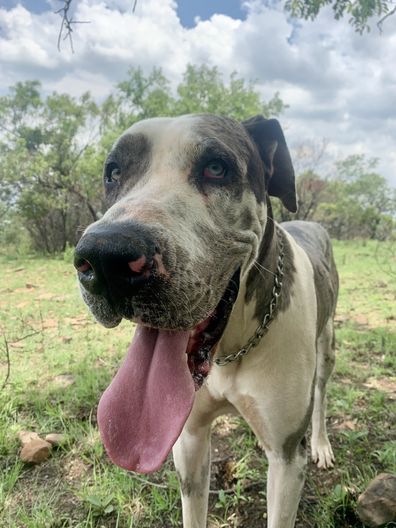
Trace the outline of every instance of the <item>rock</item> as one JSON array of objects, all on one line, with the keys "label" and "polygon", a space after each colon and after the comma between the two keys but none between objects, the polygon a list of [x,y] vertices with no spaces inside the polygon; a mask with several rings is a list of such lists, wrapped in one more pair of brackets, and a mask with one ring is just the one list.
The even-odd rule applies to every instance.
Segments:
[{"label": "rock", "polygon": [[396,475],[382,473],[372,480],[366,490],[359,496],[357,504],[357,513],[362,522],[368,526],[373,528],[381,526],[386,523],[396,521]]},{"label": "rock", "polygon": [[45,436],[45,441],[49,443],[54,446],[58,446],[62,444],[65,440],[65,435],[60,433],[50,433]]},{"label": "rock", "polygon": [[51,451],[52,447],[50,443],[39,438],[37,439],[33,439],[29,442],[25,444],[21,451],[20,456],[21,460],[25,462],[32,463],[39,463],[49,458]]},{"label": "rock", "polygon": [[33,440],[38,440],[40,439],[39,435],[35,432],[21,430],[18,434],[19,441],[21,442],[22,446],[24,446],[29,443]]}]

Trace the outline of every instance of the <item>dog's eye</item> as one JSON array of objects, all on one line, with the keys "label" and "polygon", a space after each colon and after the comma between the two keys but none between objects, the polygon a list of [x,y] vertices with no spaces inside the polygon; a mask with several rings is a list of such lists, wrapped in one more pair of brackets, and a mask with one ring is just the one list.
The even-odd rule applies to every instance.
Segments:
[{"label": "dog's eye", "polygon": [[204,179],[219,180],[223,179],[226,175],[227,171],[227,167],[223,161],[219,160],[213,160],[204,167],[203,171],[203,175]]},{"label": "dog's eye", "polygon": [[118,182],[121,176],[121,170],[117,163],[113,162],[111,162],[106,165],[105,172],[105,183],[108,184],[113,184]]}]

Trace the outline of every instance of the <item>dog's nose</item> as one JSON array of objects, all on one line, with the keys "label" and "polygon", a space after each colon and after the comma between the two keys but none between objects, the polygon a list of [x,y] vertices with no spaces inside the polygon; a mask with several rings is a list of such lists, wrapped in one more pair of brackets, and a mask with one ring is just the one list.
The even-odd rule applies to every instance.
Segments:
[{"label": "dog's nose", "polygon": [[84,288],[91,293],[105,295],[110,292],[115,295],[133,294],[150,279],[155,263],[155,258],[159,251],[152,237],[140,228],[129,225],[127,227],[122,224],[102,225],[98,224],[87,231],[80,240],[75,250],[74,263],[79,275],[79,279]]}]

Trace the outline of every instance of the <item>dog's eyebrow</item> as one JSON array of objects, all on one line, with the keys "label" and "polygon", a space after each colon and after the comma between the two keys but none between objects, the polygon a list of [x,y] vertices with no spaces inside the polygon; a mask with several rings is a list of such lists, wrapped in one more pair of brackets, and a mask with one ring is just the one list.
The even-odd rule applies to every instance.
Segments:
[{"label": "dog's eyebrow", "polygon": [[211,151],[212,155],[217,155],[220,157],[224,156],[232,162],[237,163],[237,157],[231,148],[227,145],[220,139],[216,137],[206,137],[199,142],[196,146],[196,150],[199,155],[204,155],[206,151]]},{"label": "dog's eyebrow", "polygon": [[127,165],[132,162],[136,163],[138,160],[139,164],[148,163],[151,157],[151,144],[147,136],[141,133],[137,133],[133,134],[129,133],[120,137],[113,147],[107,159],[111,161],[116,160],[122,162]]},{"label": "dog's eyebrow", "polygon": [[200,140],[201,141],[197,144],[200,146],[205,146],[205,144],[208,144],[208,146],[218,146],[227,149],[229,149],[225,143],[220,139],[217,137],[213,136],[211,137],[206,137]]}]

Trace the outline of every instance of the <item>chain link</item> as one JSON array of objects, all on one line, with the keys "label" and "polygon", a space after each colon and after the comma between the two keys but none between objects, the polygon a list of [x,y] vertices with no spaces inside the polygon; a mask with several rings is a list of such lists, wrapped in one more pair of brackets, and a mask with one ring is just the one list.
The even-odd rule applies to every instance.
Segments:
[{"label": "chain link", "polygon": [[261,323],[257,328],[255,332],[246,345],[241,348],[236,352],[223,357],[217,358],[213,361],[219,366],[224,366],[244,356],[253,348],[257,346],[262,338],[268,331],[270,325],[275,316],[275,314],[279,298],[281,293],[283,281],[284,249],[283,235],[279,229],[276,230],[279,236],[279,254],[277,260],[277,266],[275,274],[270,303]]}]

